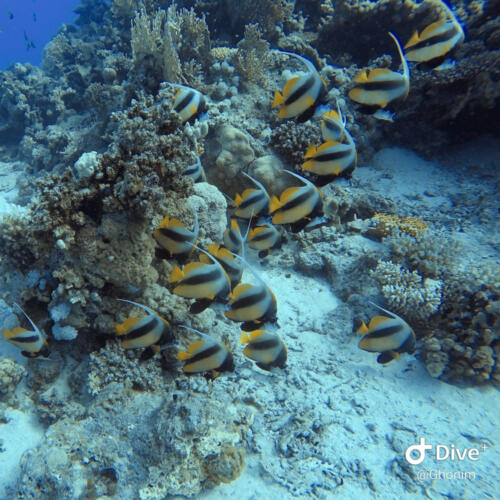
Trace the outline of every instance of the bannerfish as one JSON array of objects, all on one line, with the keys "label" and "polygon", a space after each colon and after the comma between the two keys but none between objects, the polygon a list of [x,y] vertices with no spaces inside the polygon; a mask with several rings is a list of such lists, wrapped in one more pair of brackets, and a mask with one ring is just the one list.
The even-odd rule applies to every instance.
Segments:
[{"label": "bannerfish", "polygon": [[259,251],[258,256],[262,258],[270,254],[271,251],[281,247],[281,236],[278,230],[272,224],[266,224],[261,226],[257,226],[250,230],[246,240],[249,247]]},{"label": "bannerfish", "polygon": [[338,177],[350,178],[357,162],[357,154],[355,145],[353,140],[349,133],[345,129],[344,134],[346,142],[338,142],[330,139],[319,146],[311,145],[307,150],[304,157],[305,161],[302,165],[303,169],[315,175],[314,183],[318,186],[321,187],[331,182]]},{"label": "bannerfish", "polygon": [[198,215],[194,212],[195,221],[193,231],[190,231],[182,222],[177,219],[166,216],[160,223],[153,233],[154,238],[166,253],[167,258],[174,258],[182,263],[185,262],[191,253],[198,234],[199,228]]},{"label": "bannerfish", "polygon": [[257,366],[264,370],[269,371],[274,367],[285,368],[287,359],[287,350],[281,338],[275,333],[262,330],[255,330],[251,332],[242,332],[240,338],[240,343],[247,346],[243,351],[244,355],[256,362]]},{"label": "bannerfish", "polygon": [[269,209],[269,203],[270,197],[262,183],[261,183],[245,172],[241,173],[251,180],[257,187],[244,190],[242,194],[236,194],[233,205],[235,209],[234,214],[236,217],[244,219],[252,219],[257,220],[258,217],[268,215]]},{"label": "bannerfish", "polygon": [[370,303],[391,317],[376,316],[371,319],[368,326],[363,322],[357,333],[364,335],[359,344],[360,349],[370,352],[378,352],[377,362],[383,364],[388,363],[394,359],[399,357],[399,354],[406,352],[410,354],[414,352],[416,343],[415,334],[409,325],[401,318],[395,314],[371,302]]},{"label": "bannerfish", "polygon": [[308,230],[324,224],[329,221],[323,216],[323,206],[321,194],[318,188],[309,180],[289,170],[284,171],[296,177],[302,181],[304,185],[300,187],[292,187],[288,188],[280,195],[279,199],[275,196],[272,197],[270,203],[270,212],[272,216],[272,223],[277,225],[290,224],[290,230],[294,233],[304,230]]},{"label": "bannerfish", "polygon": [[205,310],[213,301],[226,302],[230,291],[230,279],[221,264],[211,255],[203,250],[196,247],[199,251],[208,256],[212,263],[201,262],[190,262],[181,269],[179,266],[175,266],[172,271],[169,278],[169,282],[176,284],[173,293],[182,297],[196,299],[190,308],[190,313],[197,314]]},{"label": "bannerfish", "polygon": [[193,179],[194,183],[202,182],[206,182],[206,177],[204,169],[201,164],[200,157],[197,155],[195,163],[187,167],[182,173],[183,176]]},{"label": "bannerfish", "polygon": [[121,346],[125,349],[137,349],[144,348],[146,349],[141,358],[146,359],[160,351],[162,345],[173,344],[174,340],[168,321],[163,318],[150,308],[144,305],[125,299],[117,299],[118,301],[128,303],[142,309],[149,314],[141,318],[137,317],[129,317],[122,323],[115,324],[116,334],[120,341]]},{"label": "bannerfish", "polygon": [[366,69],[362,71],[354,78],[355,86],[348,94],[351,99],[363,105],[360,111],[368,113],[372,113],[381,108],[386,108],[389,104],[407,97],[409,91],[410,75],[407,61],[404,56],[399,42],[394,34],[389,33],[396,45],[400,56],[403,69],[403,73],[396,72],[386,68]]},{"label": "bannerfish", "polygon": [[242,322],[241,328],[245,331],[251,331],[257,329],[267,322],[274,323],[277,321],[277,302],[273,293],[256,272],[249,265],[246,261],[236,254],[233,254],[237,259],[242,261],[252,274],[256,277],[258,284],[251,284],[247,283],[236,286],[229,296],[229,303],[230,309],[225,312],[225,316],[229,319],[236,322]]},{"label": "bannerfish", "polygon": [[183,124],[187,122],[193,122],[204,114],[207,110],[205,99],[203,95],[198,90],[176,83],[170,83],[174,86],[179,88],[179,89],[175,96],[173,107],[174,111],[178,113]]},{"label": "bannerfish", "polygon": [[[217,243],[212,243],[207,249],[210,254],[218,260],[226,272],[230,280],[232,290],[239,282],[240,282],[243,274],[244,266],[240,261],[235,258],[232,252]],[[200,260],[204,262],[210,263],[209,257],[201,254]]]},{"label": "bannerfish", "polygon": [[180,326],[180,327],[195,333],[203,338],[194,342],[189,345],[186,351],[179,351],[177,356],[179,361],[184,361],[183,370],[185,373],[190,374],[205,372],[211,372],[213,377],[217,377],[219,373],[226,371],[233,372],[235,367],[232,353],[228,347],[209,336],[203,333],[188,327]]},{"label": "bannerfish", "polygon": [[232,217],[230,225],[224,232],[223,237],[224,246],[232,252],[239,253],[244,243],[244,239],[241,233],[239,225],[236,219]]},{"label": "bannerfish", "polygon": [[11,330],[5,329],[3,332],[3,337],[10,343],[20,348],[22,356],[29,358],[35,358],[40,356],[48,358],[49,352],[46,339],[44,335],[19,305],[15,304],[23,314],[31,325],[34,330],[28,330],[21,327],[16,327]]},{"label": "bannerfish", "polygon": [[321,117],[321,131],[322,137],[325,142],[329,140],[340,142],[343,140],[346,129],[346,120],[343,116],[341,112],[339,104],[337,102],[337,111],[331,110],[324,113]]},{"label": "bannerfish", "polygon": [[280,52],[299,59],[306,67],[308,71],[304,74],[292,77],[286,82],[282,91],[276,90],[273,98],[272,109],[279,107],[278,118],[294,118],[299,122],[305,122],[313,116],[317,107],[323,102],[326,96],[326,87],[323,80],[311,61],[297,54],[286,52]]},{"label": "bannerfish", "polygon": [[416,30],[405,46],[405,51],[406,59],[413,62],[424,63],[431,67],[437,66],[443,62],[447,54],[457,45],[463,41],[465,37],[463,29],[451,9],[443,2],[442,3],[446,13],[444,18],[431,24],[424,29],[420,34]]}]

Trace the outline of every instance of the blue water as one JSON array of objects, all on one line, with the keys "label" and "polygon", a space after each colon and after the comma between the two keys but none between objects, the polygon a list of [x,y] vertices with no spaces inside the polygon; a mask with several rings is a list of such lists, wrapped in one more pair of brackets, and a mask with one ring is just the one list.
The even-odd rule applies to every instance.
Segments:
[{"label": "blue water", "polygon": [[46,44],[57,32],[62,23],[72,23],[77,16],[73,11],[81,0],[19,0],[11,1],[0,0],[0,69],[4,69],[14,62],[30,63],[38,66],[41,61],[43,48]]}]

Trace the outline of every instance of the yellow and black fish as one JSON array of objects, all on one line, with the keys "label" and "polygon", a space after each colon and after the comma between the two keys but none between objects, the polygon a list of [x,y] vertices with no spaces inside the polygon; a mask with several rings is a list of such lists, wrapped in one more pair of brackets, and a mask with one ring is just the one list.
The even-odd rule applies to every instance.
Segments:
[{"label": "yellow and black fish", "polygon": [[121,346],[125,349],[138,349],[143,348],[147,350],[143,353],[142,359],[150,357],[156,352],[160,351],[161,346],[173,343],[174,339],[168,322],[149,307],[126,299],[116,299],[122,302],[129,303],[146,311],[148,315],[141,318],[137,317],[129,317],[122,323],[115,324],[116,334],[120,340]]},{"label": "yellow and black fish", "polygon": [[241,233],[239,225],[236,219],[232,217],[230,225],[225,231],[223,237],[224,246],[232,252],[235,253],[239,253],[241,250],[244,243],[244,239]]},{"label": "yellow and black fish", "polygon": [[259,251],[258,256],[262,258],[268,255],[274,249],[281,248],[281,236],[278,230],[272,224],[266,224],[261,226],[257,226],[250,230],[246,240],[249,247]]},{"label": "yellow and black fish", "polygon": [[323,215],[323,206],[321,194],[319,190],[313,183],[301,176],[289,170],[284,171],[296,177],[302,181],[304,185],[300,187],[292,187],[288,188],[280,195],[279,199],[275,196],[272,197],[270,203],[270,212],[272,216],[272,223],[278,225],[286,224],[290,226],[290,230],[295,233],[304,229],[309,230],[324,224],[328,221]]},{"label": "yellow and black fish", "polygon": [[180,84],[171,83],[171,85],[178,87],[179,89],[175,96],[173,107],[174,111],[178,113],[183,124],[187,122],[193,122],[207,110],[204,96],[197,90]]},{"label": "yellow and black fish", "polygon": [[197,299],[191,306],[190,312],[194,314],[200,313],[208,307],[214,301],[226,302],[230,291],[230,279],[222,266],[214,257],[203,250],[199,249],[203,253],[208,256],[212,263],[210,264],[203,262],[193,262],[189,263],[181,269],[179,266],[175,266],[172,271],[169,278],[169,282],[176,285],[173,291],[174,294],[187,298]]},{"label": "yellow and black fish", "polygon": [[243,351],[244,355],[256,362],[257,366],[264,370],[269,371],[274,367],[285,368],[287,359],[287,350],[282,340],[276,333],[268,332],[264,330],[255,330],[251,332],[242,332],[240,339],[240,343],[247,346]]},{"label": "yellow and black fish", "polygon": [[254,270],[250,267],[246,261],[236,254],[232,254],[239,260],[242,261],[245,265],[257,279],[258,284],[251,284],[247,283],[236,286],[229,296],[230,310],[225,312],[226,317],[236,322],[242,322],[242,330],[247,331],[251,331],[259,328],[262,324],[267,322],[274,323],[277,321],[277,302],[274,294]]},{"label": "yellow and black fish", "polygon": [[330,140],[340,142],[344,139],[344,137],[346,130],[346,121],[341,112],[340,107],[337,102],[337,111],[332,110],[326,111],[321,117],[321,129],[322,137],[325,142]]},{"label": "yellow and black fish", "polygon": [[386,108],[389,104],[407,97],[409,91],[410,75],[408,65],[403,53],[399,42],[394,34],[389,33],[396,45],[400,56],[403,67],[403,73],[396,72],[386,68],[365,69],[354,78],[355,86],[349,93],[349,97],[362,105],[361,111],[372,113],[381,108]]},{"label": "yellow and black fish", "polygon": [[205,172],[200,159],[197,155],[195,163],[187,167],[182,173],[183,176],[193,179],[194,183],[202,182],[206,182],[206,177]]},{"label": "yellow and black fish", "polygon": [[414,352],[416,343],[415,334],[409,325],[401,318],[395,314],[375,304],[370,303],[390,316],[376,316],[370,321],[368,326],[363,322],[357,333],[365,336],[359,342],[359,347],[364,350],[371,352],[378,352],[377,362],[383,364],[387,363],[398,357],[400,353],[406,352],[410,354]]},{"label": "yellow and black fish", "polygon": [[445,10],[445,18],[431,24],[423,30],[420,34],[416,31],[405,46],[405,51],[406,59],[413,62],[424,63],[431,67],[435,67],[444,61],[446,55],[457,45],[465,39],[463,28],[447,5],[443,2],[443,6]]},{"label": "yellow and black fish", "polygon": [[276,89],[272,106],[273,109],[279,107],[278,118],[294,118],[299,122],[305,122],[313,116],[318,105],[322,103],[326,96],[326,90],[325,83],[312,63],[308,60],[300,55],[288,52],[282,52],[282,53],[295,57],[307,66],[307,72],[303,75],[291,77],[285,84],[282,93]]},{"label": "yellow and black fish", "polygon": [[353,140],[349,133],[345,129],[344,136],[347,141],[342,143],[332,140],[328,140],[319,146],[311,145],[307,150],[304,159],[306,160],[302,165],[303,169],[315,175],[314,183],[321,187],[340,177],[350,178],[356,165],[357,157],[356,148]]},{"label": "yellow and black fish", "polygon": [[[218,260],[226,272],[231,282],[231,289],[233,289],[241,280],[244,268],[243,263],[234,257],[233,253],[227,249],[216,243],[212,243],[207,249],[210,254]],[[210,263],[209,258],[205,255],[201,255],[200,260],[204,262]]]},{"label": "yellow and black fish", "polygon": [[263,216],[267,216],[269,212],[269,202],[270,198],[263,184],[258,181],[247,173],[243,172],[241,173],[251,180],[257,187],[244,190],[242,194],[236,194],[233,206],[235,208],[234,215],[239,218],[248,220],[251,219],[257,221],[258,217]]},{"label": "yellow and black fish", "polygon": [[228,347],[209,336],[203,333],[188,327],[182,326],[180,327],[191,331],[202,337],[202,340],[195,341],[189,345],[186,351],[180,351],[178,354],[178,360],[184,362],[183,371],[188,374],[207,372],[211,372],[214,378],[223,371],[233,372],[235,368],[233,356]]},{"label": "yellow and black fish", "polygon": [[15,304],[20,310],[32,326],[33,330],[28,330],[21,327],[16,327],[11,330],[5,329],[3,332],[3,337],[10,343],[20,348],[22,356],[29,358],[34,358],[39,356],[46,357],[50,354],[49,353],[47,342],[43,334],[29,317],[22,309],[19,305]]},{"label": "yellow and black fish", "polygon": [[[199,226],[197,213],[194,213],[195,221],[193,231],[188,230],[184,224],[177,219],[166,216],[160,223],[157,228],[153,231],[153,236],[165,252],[167,258],[174,258],[182,263],[185,262],[191,253],[198,235]],[[163,256],[158,251],[158,256]]]}]

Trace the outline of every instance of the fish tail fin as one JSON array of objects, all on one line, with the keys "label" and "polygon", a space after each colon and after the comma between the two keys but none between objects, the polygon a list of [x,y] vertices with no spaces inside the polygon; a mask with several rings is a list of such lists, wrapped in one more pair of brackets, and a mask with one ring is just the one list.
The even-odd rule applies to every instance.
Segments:
[{"label": "fish tail fin", "polygon": [[176,265],[173,269],[170,275],[169,280],[170,283],[174,283],[180,281],[182,278],[183,277],[183,273],[179,266]]},{"label": "fish tail fin", "polygon": [[272,105],[272,109],[273,109],[283,104],[284,100],[284,98],[280,91],[278,90],[276,90],[274,96],[273,102]]}]

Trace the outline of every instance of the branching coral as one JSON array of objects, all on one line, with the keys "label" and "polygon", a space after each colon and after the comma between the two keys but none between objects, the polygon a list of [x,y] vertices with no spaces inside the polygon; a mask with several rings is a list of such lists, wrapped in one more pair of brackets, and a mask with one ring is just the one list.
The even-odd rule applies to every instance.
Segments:
[{"label": "branching coral", "polygon": [[388,302],[389,309],[402,314],[411,321],[427,322],[431,316],[437,312],[441,306],[442,296],[443,282],[429,278],[424,279],[415,271],[411,272],[403,268],[400,264],[396,264],[390,261],[380,261],[372,272],[372,274],[381,285],[382,292]]},{"label": "branching coral", "polygon": [[245,26],[244,39],[238,43],[238,50],[235,57],[235,65],[239,74],[243,76],[246,81],[259,83],[263,81],[263,73],[269,62],[269,43],[262,39],[262,33],[257,24],[249,24]]}]

